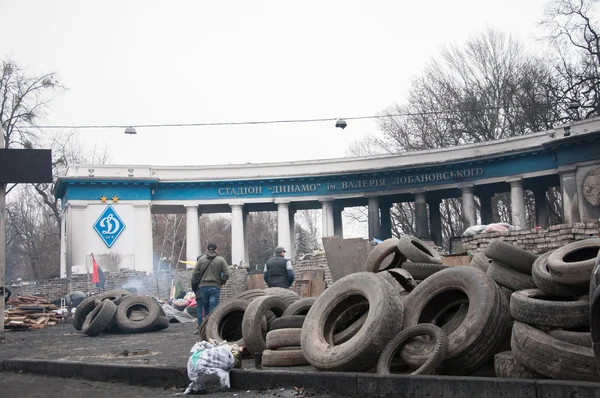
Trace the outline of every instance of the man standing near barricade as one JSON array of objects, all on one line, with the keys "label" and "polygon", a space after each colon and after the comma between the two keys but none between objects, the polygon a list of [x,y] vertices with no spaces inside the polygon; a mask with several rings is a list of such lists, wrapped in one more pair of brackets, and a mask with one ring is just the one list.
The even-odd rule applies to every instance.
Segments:
[{"label": "man standing near barricade", "polygon": [[191,285],[196,297],[198,326],[202,323],[203,315],[206,316],[219,304],[221,286],[225,284],[230,275],[226,260],[217,254],[217,246],[214,242],[207,245],[207,252],[199,258],[193,271],[192,276]]},{"label": "man standing near barricade", "polygon": [[282,247],[277,247],[275,250],[275,256],[266,262],[263,274],[264,279],[268,286],[269,287],[279,287],[288,289],[292,284],[294,280],[294,272],[292,266],[291,261],[285,258],[286,250]]}]

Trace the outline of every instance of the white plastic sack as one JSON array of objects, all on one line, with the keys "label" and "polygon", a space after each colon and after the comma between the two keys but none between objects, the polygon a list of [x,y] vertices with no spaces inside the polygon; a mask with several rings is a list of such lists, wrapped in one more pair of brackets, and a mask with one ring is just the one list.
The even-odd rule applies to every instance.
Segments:
[{"label": "white plastic sack", "polygon": [[197,322],[197,317],[192,317],[189,313],[182,311],[178,311],[172,306],[168,304],[163,304],[162,307],[166,315],[166,316],[170,323],[174,317],[177,322],[183,323],[188,323]]},{"label": "white plastic sack", "polygon": [[486,228],[486,225],[475,225],[469,227],[463,232],[462,236],[471,236],[484,232]]},{"label": "white plastic sack", "polygon": [[230,388],[229,372],[233,367],[234,361],[230,346],[226,344],[217,346],[207,341],[202,341],[196,343],[191,350],[192,354],[189,358],[187,366],[188,376],[191,382],[185,392],[186,394],[197,393],[209,393],[226,390]]}]

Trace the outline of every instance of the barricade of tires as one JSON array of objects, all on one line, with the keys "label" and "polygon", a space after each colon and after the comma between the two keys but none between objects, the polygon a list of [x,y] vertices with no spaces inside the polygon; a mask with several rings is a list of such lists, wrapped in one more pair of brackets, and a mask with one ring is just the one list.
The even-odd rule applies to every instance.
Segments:
[{"label": "barricade of tires", "polygon": [[404,236],[399,239],[389,239],[372,249],[365,265],[366,271],[352,274],[337,281],[317,298],[305,299],[293,298],[285,288],[270,296],[264,290],[244,292],[222,304],[207,318],[205,330],[206,336],[236,342],[246,347],[246,353],[262,355],[263,365],[277,367],[310,365],[321,371],[338,371],[419,374],[470,375],[493,363],[497,377],[524,378],[546,378],[600,381],[594,360],[589,329],[589,301],[588,292],[591,273],[600,249],[600,239],[586,239],[539,256],[497,239],[492,240],[485,251],[474,256],[470,266],[444,266],[440,256],[423,242],[411,236]]},{"label": "barricade of tires", "polygon": [[73,322],[75,328],[92,337],[104,332],[113,333],[141,333],[160,330],[168,328],[169,322],[161,306],[151,297],[132,294],[126,290],[116,289],[100,294],[88,297],[80,303],[75,312]]},{"label": "barricade of tires", "polygon": [[[498,377],[548,378],[596,381],[600,379],[595,365],[589,330],[589,300],[586,295],[592,270],[600,247],[600,239],[590,239],[567,245],[553,252],[539,256],[497,239],[491,241],[485,252],[474,257],[472,266],[442,266],[439,256],[415,237],[406,236],[385,241],[371,252],[365,268],[375,274],[357,273],[337,281],[316,300],[306,317],[301,333],[301,348],[310,364],[320,370],[351,371],[376,371],[383,374],[396,373],[462,375],[473,374],[493,360]],[[406,270],[418,281],[418,285],[407,283]],[[342,319],[352,311],[353,322]],[[341,331],[347,331],[348,337],[340,339]],[[399,265],[405,274],[394,273]],[[380,301],[394,304],[386,308]]]}]

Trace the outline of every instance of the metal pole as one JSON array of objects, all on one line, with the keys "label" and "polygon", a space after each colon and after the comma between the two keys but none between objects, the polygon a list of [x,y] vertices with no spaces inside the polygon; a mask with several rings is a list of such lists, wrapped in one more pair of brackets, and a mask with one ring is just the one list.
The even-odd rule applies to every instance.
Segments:
[{"label": "metal pole", "polygon": [[[3,293],[0,299],[0,342],[4,340],[4,314],[5,308],[4,299],[6,284],[5,278],[6,260],[6,234],[5,201],[5,184],[0,182],[0,287]],[[0,123],[0,149],[3,149],[5,145],[4,131]]]}]

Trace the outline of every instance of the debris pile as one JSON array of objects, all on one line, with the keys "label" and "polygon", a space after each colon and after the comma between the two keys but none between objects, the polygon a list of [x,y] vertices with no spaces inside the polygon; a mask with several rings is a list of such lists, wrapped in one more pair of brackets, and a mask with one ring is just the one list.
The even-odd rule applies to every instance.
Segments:
[{"label": "debris pile", "polygon": [[23,295],[21,296],[13,296],[6,302],[7,307],[5,311],[4,328],[7,331],[20,331],[34,329],[42,329],[48,326],[56,325],[59,321],[56,313],[57,307],[47,300],[36,296]]}]

